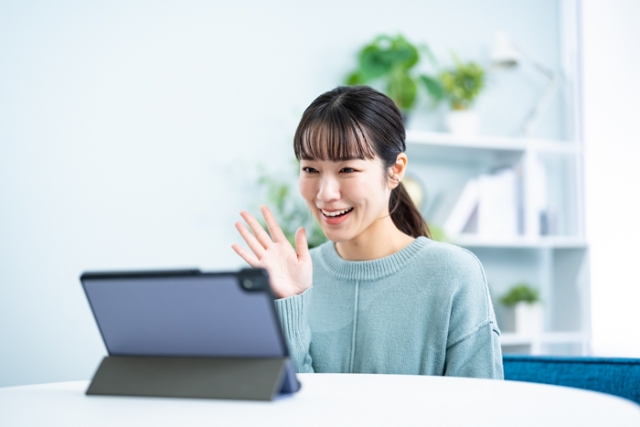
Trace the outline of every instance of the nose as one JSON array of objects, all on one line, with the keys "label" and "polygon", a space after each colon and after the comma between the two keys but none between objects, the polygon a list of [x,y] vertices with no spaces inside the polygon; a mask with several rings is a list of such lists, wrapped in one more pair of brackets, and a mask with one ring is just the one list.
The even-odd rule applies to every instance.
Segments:
[{"label": "nose", "polygon": [[326,174],[320,179],[320,183],[317,196],[317,199],[325,203],[341,199],[340,198],[340,188],[338,180],[334,177],[328,174]]}]

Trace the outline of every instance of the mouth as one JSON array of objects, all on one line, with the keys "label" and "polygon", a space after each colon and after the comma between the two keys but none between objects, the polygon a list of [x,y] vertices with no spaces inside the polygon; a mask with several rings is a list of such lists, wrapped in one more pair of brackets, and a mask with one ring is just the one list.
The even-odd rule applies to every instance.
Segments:
[{"label": "mouth", "polygon": [[346,220],[351,212],[355,209],[353,207],[341,210],[330,211],[319,209],[322,214],[323,219],[326,224],[334,225],[339,224]]},{"label": "mouth", "polygon": [[332,218],[343,216],[347,214],[353,210],[353,207],[342,210],[330,211],[329,211],[321,209],[320,210],[325,217]]}]

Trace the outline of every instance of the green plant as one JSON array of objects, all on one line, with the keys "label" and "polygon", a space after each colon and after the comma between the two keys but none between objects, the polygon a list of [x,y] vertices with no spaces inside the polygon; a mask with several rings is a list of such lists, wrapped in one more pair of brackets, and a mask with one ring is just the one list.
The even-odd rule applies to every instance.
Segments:
[{"label": "green plant", "polygon": [[[373,41],[362,48],[358,55],[358,68],[346,77],[346,85],[363,85],[373,81],[382,80],[386,81],[385,93],[391,98],[402,111],[406,113],[414,108],[418,92],[418,77],[413,76],[412,69],[420,60],[419,49],[401,35],[394,36],[382,35],[375,37]],[[426,45],[420,48],[433,59]]]},{"label": "green plant", "polygon": [[525,302],[529,304],[532,304],[540,301],[539,293],[538,290],[532,287],[526,283],[520,282],[512,287],[509,291],[500,298],[500,302],[504,305],[509,307],[514,305],[520,302]]},{"label": "green plant", "polygon": [[431,233],[431,239],[435,241],[445,242],[449,242],[450,240],[442,228],[436,226],[430,223],[429,228],[429,229]]},{"label": "green plant", "polygon": [[[300,227],[305,227],[308,244],[310,249],[324,243],[327,239],[318,223],[312,216],[307,206],[301,198],[297,197],[290,184],[273,177],[263,170],[262,170],[258,179],[258,184],[261,188],[267,201],[267,205],[270,207],[288,241],[295,247],[295,232]],[[266,230],[266,224],[262,218],[259,221]],[[295,163],[297,171],[297,160]]]},{"label": "green plant", "polygon": [[472,62],[462,63],[454,54],[455,67],[439,74],[437,81],[427,76],[422,77],[425,84],[433,86],[432,94],[439,91],[434,86],[441,85],[441,98],[445,98],[449,100],[450,105],[453,110],[464,110],[469,108],[473,103],[481,91],[485,86],[485,74],[484,70],[478,63]]}]

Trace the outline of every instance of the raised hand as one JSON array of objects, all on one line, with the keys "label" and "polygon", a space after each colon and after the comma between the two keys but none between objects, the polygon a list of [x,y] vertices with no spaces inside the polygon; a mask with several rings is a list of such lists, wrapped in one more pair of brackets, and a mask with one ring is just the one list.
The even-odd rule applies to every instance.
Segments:
[{"label": "raised hand", "polygon": [[251,229],[253,234],[239,221],[235,223],[237,229],[253,253],[247,251],[237,244],[231,245],[235,252],[240,256],[252,267],[265,269],[269,272],[271,286],[274,293],[278,298],[284,298],[302,293],[312,285],[312,263],[308,248],[305,229],[300,227],[296,232],[295,237],[296,248],[294,249],[285,236],[270,210],[263,205],[261,211],[266,221],[271,238],[257,220],[249,213],[245,211],[239,212]]}]

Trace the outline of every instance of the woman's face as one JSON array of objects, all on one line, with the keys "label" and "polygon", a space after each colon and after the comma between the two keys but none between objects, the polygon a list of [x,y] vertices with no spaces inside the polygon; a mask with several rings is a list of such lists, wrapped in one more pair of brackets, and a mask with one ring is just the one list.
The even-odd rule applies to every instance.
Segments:
[{"label": "woman's face", "polygon": [[328,239],[334,242],[346,242],[358,236],[372,225],[375,221],[383,218],[389,214],[388,207],[391,188],[383,171],[383,165],[381,159],[376,157],[372,160],[363,160],[357,159],[345,161],[301,160],[300,165],[299,187],[301,194],[321,226]]}]

